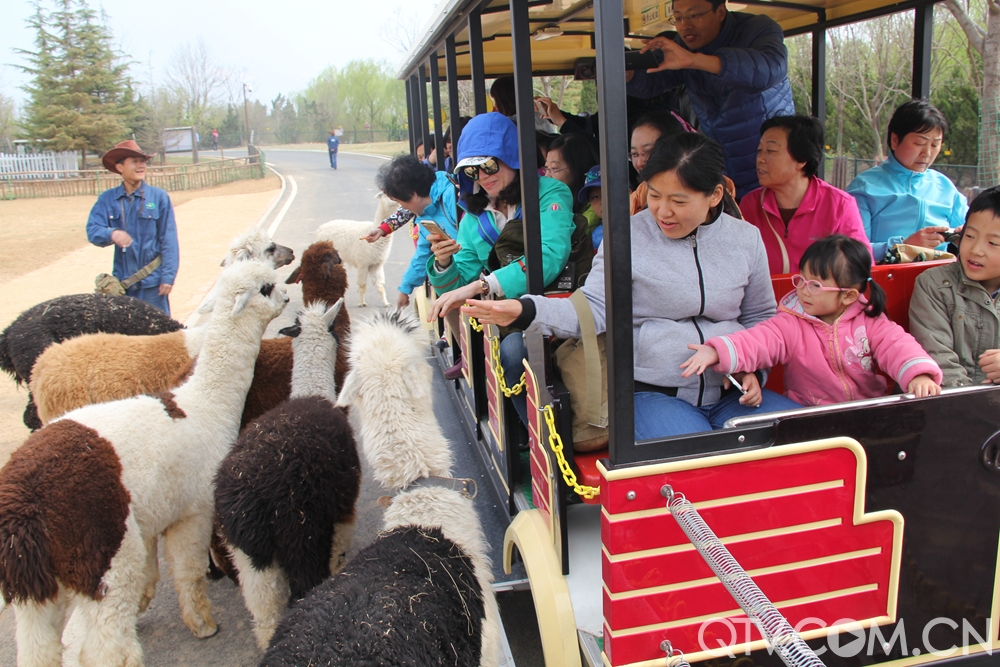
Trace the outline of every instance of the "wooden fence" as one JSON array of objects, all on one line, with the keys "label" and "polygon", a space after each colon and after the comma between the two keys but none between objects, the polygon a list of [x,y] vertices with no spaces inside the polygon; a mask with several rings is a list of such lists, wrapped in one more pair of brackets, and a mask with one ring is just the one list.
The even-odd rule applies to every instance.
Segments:
[{"label": "wooden fence", "polygon": [[[121,184],[121,177],[104,170],[60,170],[58,178],[53,178],[52,172],[34,172],[0,173],[0,199],[17,199],[85,195],[97,195],[106,190]],[[150,185],[169,191],[189,190],[215,186],[240,180],[261,178],[265,176],[264,155],[204,162],[196,165],[171,165],[160,167],[148,166],[145,181]],[[24,178],[34,174],[48,174],[46,178],[31,180]]]}]

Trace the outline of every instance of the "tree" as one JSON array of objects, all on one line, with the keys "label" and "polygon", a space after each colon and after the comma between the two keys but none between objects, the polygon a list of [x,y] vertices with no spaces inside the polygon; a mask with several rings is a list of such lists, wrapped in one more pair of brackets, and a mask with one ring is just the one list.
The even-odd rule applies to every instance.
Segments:
[{"label": "tree", "polygon": [[297,98],[300,113],[309,132],[314,136],[324,136],[327,131],[339,126],[369,132],[369,138],[373,138],[375,132],[401,125],[406,116],[404,83],[396,79],[388,62],[369,59],[352,61],[342,68],[328,67],[315,78]]},{"label": "tree", "polygon": [[977,20],[969,0],[946,0],[945,3],[967,37],[970,47],[982,63],[982,82],[980,96],[979,142],[978,149],[979,181],[980,186],[990,186],[1000,182],[1000,109],[1000,0],[985,0],[985,21]]},{"label": "tree", "polygon": [[128,63],[113,50],[111,34],[107,27],[97,22],[95,14],[83,0],[59,0],[53,11],[45,10],[41,0],[35,0],[35,14],[27,22],[35,32],[35,51],[18,50],[30,63],[20,69],[32,75],[32,81],[24,88],[29,95],[23,125],[29,137],[45,142],[52,150],[75,150],[104,152],[126,136],[135,111],[131,82],[127,73]]},{"label": "tree", "polygon": [[[204,127],[210,108],[221,104],[230,86],[231,73],[214,58],[203,39],[199,37],[195,42],[188,42],[176,49],[168,69],[167,80],[170,91],[183,103],[185,112],[184,121],[196,127]],[[228,101],[233,102],[231,92]]]},{"label": "tree", "polygon": [[12,146],[11,142],[13,138],[17,116],[16,107],[13,99],[1,93],[0,94],[0,151],[7,151],[11,150]]}]

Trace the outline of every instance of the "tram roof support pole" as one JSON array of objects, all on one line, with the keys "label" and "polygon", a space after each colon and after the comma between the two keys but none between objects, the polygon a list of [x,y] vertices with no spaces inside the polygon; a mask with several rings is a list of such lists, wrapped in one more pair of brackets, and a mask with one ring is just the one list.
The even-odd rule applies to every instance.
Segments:
[{"label": "tram roof support pole", "polygon": [[522,223],[524,227],[528,293],[542,295],[545,286],[542,265],[542,256],[537,165],[537,152],[535,132],[531,50],[531,31],[528,10],[528,0],[511,0],[510,11],[517,117],[519,121],[517,127],[519,146],[520,176],[522,203]]},{"label": "tram roof support pole", "polygon": [[[811,78],[812,92],[811,96],[812,102],[811,114],[826,126],[826,29],[817,29],[812,32],[812,73]],[[821,160],[819,166],[818,175],[821,179],[824,174],[825,160]]]},{"label": "tram roof support pole", "polygon": [[459,138],[461,133],[460,108],[455,37],[452,33],[446,39],[445,48],[446,71],[448,90],[450,129],[453,151],[457,148]]},{"label": "tram roof support pole", "polygon": [[[434,128],[436,157],[435,170],[444,171],[444,151],[441,94],[440,90],[439,67],[438,62],[439,58],[437,52],[430,54],[430,75],[432,106],[432,116]],[[429,151],[425,149],[425,155],[429,155]]]},{"label": "tram roof support pole", "polygon": [[483,45],[481,17],[481,9],[477,8],[470,13],[468,20],[469,50],[470,60],[471,78],[473,86],[474,114],[478,115],[487,111],[485,83],[485,69],[482,43]]},{"label": "tram roof support pole", "polygon": [[405,83],[406,102],[408,135],[409,143],[409,150],[410,154],[415,154],[415,134],[416,126],[413,109],[412,88],[412,77],[408,77]]},{"label": "tram roof support pole", "polygon": [[594,0],[597,81],[600,146],[600,159],[602,167],[602,197],[604,204],[604,249],[607,337],[606,343],[609,414],[609,456],[611,464],[632,459],[625,451],[634,449],[634,378],[630,219],[628,171],[628,129],[627,124],[622,12],[621,0]]},{"label": "tram roof support pole", "polygon": [[425,159],[430,154],[428,122],[429,118],[427,92],[427,69],[425,64],[421,64],[418,68],[418,100],[420,111],[420,135],[422,139],[424,147]]},{"label": "tram roof support pole", "polygon": [[412,122],[411,129],[413,144],[414,147],[412,153],[416,155],[416,146],[423,141],[423,133],[421,129],[421,125],[427,125],[422,120],[420,109],[419,97],[419,83],[417,74],[413,74],[409,79],[409,85],[411,101],[411,118]]},{"label": "tram roof support pole", "polygon": [[932,2],[916,7],[914,21],[913,67],[912,80],[912,97],[917,99],[929,98],[930,92],[931,62],[933,46],[932,42],[933,34],[933,16],[934,6]]}]

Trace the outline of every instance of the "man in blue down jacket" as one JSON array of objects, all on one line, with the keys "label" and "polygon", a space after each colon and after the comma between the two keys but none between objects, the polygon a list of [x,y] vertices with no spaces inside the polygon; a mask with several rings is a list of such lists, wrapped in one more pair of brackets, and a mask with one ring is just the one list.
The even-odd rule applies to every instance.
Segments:
[{"label": "man in blue down jacket", "polygon": [[662,53],[663,59],[659,67],[645,71],[628,72],[627,94],[640,98],[654,97],[683,83],[700,124],[700,130],[723,145],[727,160],[727,174],[735,183],[738,198],[757,187],[756,154],[760,137],[759,128],[765,119],[778,115],[793,115],[795,111],[787,71],[787,53],[780,26],[770,17],[727,11],[724,0],[674,0],[671,21],[677,29],[676,37],[659,36],[649,41],[642,51],[655,50]]},{"label": "man in blue down jacket", "polygon": [[[87,225],[88,240],[95,245],[102,247],[115,244],[113,275],[122,282],[147,267],[153,267],[150,273],[126,290],[126,294],[143,300],[170,314],[168,295],[171,291],[178,270],[179,254],[177,233],[172,205],[167,192],[144,183],[147,160],[153,156],[142,152],[134,140],[118,143],[102,157],[103,165],[111,172],[122,176],[123,183],[102,193],[91,211]],[[161,262],[153,265],[157,257]]]}]

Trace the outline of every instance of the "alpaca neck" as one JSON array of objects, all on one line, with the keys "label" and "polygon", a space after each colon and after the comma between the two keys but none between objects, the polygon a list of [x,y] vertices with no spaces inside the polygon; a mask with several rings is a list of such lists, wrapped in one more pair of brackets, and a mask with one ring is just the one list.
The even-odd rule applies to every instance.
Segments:
[{"label": "alpaca neck", "polygon": [[185,345],[188,353],[191,358],[196,358],[200,353],[205,341],[209,328],[210,324],[207,323],[202,325],[188,329],[183,330]]},{"label": "alpaca neck", "polygon": [[209,325],[191,379],[177,390],[178,402],[183,401],[185,411],[207,408],[214,419],[231,421],[238,426],[252,379],[256,358],[259,353],[261,340],[267,323],[259,318],[245,315],[238,322],[226,314],[216,313]]},{"label": "alpaca neck", "polygon": [[337,394],[334,376],[336,353],[336,344],[332,336],[324,332],[322,341],[308,341],[297,339],[293,340],[293,364],[291,390],[291,399],[311,396],[322,396],[332,403],[336,402]]}]

